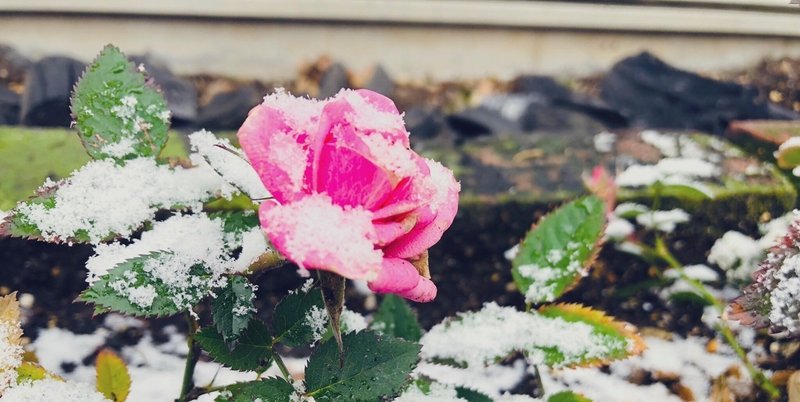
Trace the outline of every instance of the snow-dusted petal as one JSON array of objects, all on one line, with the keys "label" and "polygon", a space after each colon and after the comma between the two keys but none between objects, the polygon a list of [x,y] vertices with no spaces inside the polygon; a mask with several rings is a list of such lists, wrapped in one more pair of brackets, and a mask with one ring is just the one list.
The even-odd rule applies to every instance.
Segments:
[{"label": "snow-dusted petal", "polygon": [[326,270],[334,272],[351,279],[374,279],[381,265],[382,252],[374,247],[376,233],[371,221],[371,214],[362,208],[347,208],[334,204],[329,196],[321,194],[312,194],[293,203],[281,205],[268,201],[261,204],[260,215],[261,223],[273,245],[290,260],[305,268]]}]

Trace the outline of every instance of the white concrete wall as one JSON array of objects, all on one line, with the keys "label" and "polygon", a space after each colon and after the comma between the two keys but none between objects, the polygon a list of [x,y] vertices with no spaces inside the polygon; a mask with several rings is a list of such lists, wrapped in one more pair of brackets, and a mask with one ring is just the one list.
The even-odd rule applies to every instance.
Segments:
[{"label": "white concrete wall", "polygon": [[[183,3],[188,15],[177,16],[179,9],[170,8],[169,17],[158,17],[157,9],[105,9],[97,13],[88,12],[92,5],[118,3],[93,0],[74,0],[70,2],[3,0],[0,4],[0,43],[8,43],[32,58],[53,54],[63,54],[89,61],[106,43],[114,43],[129,53],[150,52],[166,60],[179,73],[215,73],[246,78],[283,79],[294,77],[300,64],[326,54],[356,70],[366,69],[374,63],[381,63],[392,75],[402,79],[453,79],[492,76],[507,78],[523,72],[562,75],[585,74],[605,69],[622,57],[644,50],[650,50],[675,65],[694,70],[715,70],[747,67],[765,57],[800,56],[800,12],[753,12],[718,14],[715,21],[713,10],[665,9],[673,14],[661,15],[649,8],[637,21],[612,20],[620,11],[597,7],[597,28],[592,28],[585,13],[570,20],[567,12],[561,16],[564,26],[583,24],[584,28],[554,29],[557,19],[555,14],[526,19],[518,14],[524,10],[535,11],[542,8],[523,8],[527,3],[512,2],[513,9],[487,9],[494,22],[478,23],[473,10],[461,16],[464,22],[434,6],[432,15],[408,14],[404,24],[396,14],[392,23],[385,23],[386,9],[369,15],[368,10],[333,13],[326,20],[324,10],[304,8],[294,15],[277,13],[283,9],[253,7],[251,19],[243,2],[271,5],[270,1],[237,0],[233,2],[213,2],[241,6],[226,18],[209,18],[223,12],[214,8],[204,9],[210,2],[198,0],[199,7],[192,8]],[[755,17],[776,23],[758,31],[758,24],[750,24]],[[631,19],[643,11],[641,6],[618,15]],[[509,12],[517,9],[517,17],[508,16],[508,24],[502,24],[500,11]],[[629,31],[645,23],[648,17],[651,30]],[[742,27],[743,34],[732,36],[738,19]],[[341,0],[340,5],[365,3],[361,0]],[[467,2],[432,1],[450,6]],[[401,10],[403,1],[386,1]],[[172,7],[184,0],[163,0]],[[58,4],[69,4],[86,7],[64,8]],[[155,2],[148,0],[140,3],[154,7]],[[713,26],[724,34],[711,34]],[[696,21],[707,21],[700,30]],[[51,2],[52,9],[41,8]],[[327,8],[331,2],[321,1]],[[687,17],[677,22],[671,19]]]}]

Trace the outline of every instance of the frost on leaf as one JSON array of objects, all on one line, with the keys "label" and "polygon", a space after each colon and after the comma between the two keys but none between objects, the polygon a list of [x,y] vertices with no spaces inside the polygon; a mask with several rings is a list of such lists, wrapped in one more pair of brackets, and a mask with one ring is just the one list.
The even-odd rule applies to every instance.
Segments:
[{"label": "frost on leaf", "polygon": [[554,367],[592,365],[626,357],[641,352],[643,346],[640,339],[626,324],[616,322],[600,313],[577,306],[567,305],[548,306],[538,313],[521,312],[509,307],[501,307],[494,303],[488,303],[478,312],[463,313],[452,319],[435,326],[421,338],[423,358],[430,361],[453,362],[471,367],[478,367],[498,362],[514,352],[524,352],[531,364],[544,364]]},{"label": "frost on leaf", "polygon": [[186,310],[216,289],[226,285],[228,274],[239,272],[242,267],[249,265],[241,262],[241,255],[236,256],[237,252],[244,249],[243,241],[225,231],[226,220],[220,217],[211,218],[203,214],[193,215],[177,215],[154,225],[152,230],[143,233],[141,238],[129,244],[116,243],[99,245],[87,263],[89,288],[82,294],[81,299],[96,304],[100,311],[111,310],[140,316],[169,315]]},{"label": "frost on leaf", "polygon": [[602,239],[606,222],[604,204],[598,197],[590,196],[568,203],[542,219],[525,237],[513,262],[512,275],[520,291],[524,293],[527,301],[533,303],[540,303],[554,300],[572,287],[593,261],[599,249],[599,245]]},{"label": "frost on leaf", "polygon": [[76,85],[71,101],[72,114],[82,142],[92,158],[122,160],[145,156],[157,157],[167,140],[167,133],[170,122],[170,114],[165,99],[153,85],[147,82],[145,75],[136,69],[120,50],[109,45],[97,56]]},{"label": "frost on leaf", "polygon": [[139,158],[128,161],[121,165],[111,160],[92,161],[75,172],[68,178],[57,183],[47,182],[40,189],[36,198],[19,204],[9,215],[0,229],[0,233],[40,238],[52,242],[88,242],[96,244],[117,236],[128,236],[140,227],[144,222],[152,220],[159,209],[177,209],[200,210],[204,202],[217,197],[230,197],[237,191],[225,182],[207,165],[200,165],[194,168],[171,167],[157,164],[154,158]]},{"label": "frost on leaf", "polygon": [[795,337],[800,334],[800,279],[800,220],[796,220],[789,226],[788,231],[769,252],[753,276],[754,281],[743,290],[743,295],[732,302],[730,316],[746,325],[751,325],[759,327],[769,327],[771,332],[777,336],[790,336]]},{"label": "frost on leaf", "polygon": [[202,130],[189,135],[189,139],[193,153],[190,157],[194,164],[200,164],[201,160],[205,162],[227,182],[255,201],[267,199],[270,195],[254,169],[247,160],[244,154],[239,149],[234,147],[227,139],[218,138],[208,131]]},{"label": "frost on leaf", "polygon": [[11,294],[0,298],[0,397],[10,387],[16,385],[17,375],[17,369],[22,363],[23,349],[21,345],[22,330],[21,329],[19,305],[16,299],[16,293]]}]

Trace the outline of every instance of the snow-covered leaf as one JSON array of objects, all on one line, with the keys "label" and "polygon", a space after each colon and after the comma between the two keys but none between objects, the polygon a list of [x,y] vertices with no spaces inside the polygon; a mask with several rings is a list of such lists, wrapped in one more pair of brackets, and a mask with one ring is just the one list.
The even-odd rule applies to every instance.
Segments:
[{"label": "snow-covered leaf", "polygon": [[265,324],[259,320],[253,320],[240,335],[235,346],[231,349],[217,330],[213,327],[208,327],[197,333],[195,338],[201,346],[215,361],[235,370],[246,371],[262,370],[269,366],[271,353],[272,342]]},{"label": "snow-covered leaf", "polygon": [[91,157],[95,159],[111,158],[121,160],[145,156],[156,157],[166,143],[170,119],[170,114],[165,99],[153,85],[147,82],[145,74],[137,69],[119,49],[110,45],[105,47],[88,68],[76,85],[71,101],[72,114],[82,142]]},{"label": "snow-covered leaf", "polygon": [[[601,352],[591,351],[581,356],[579,361],[571,364],[571,366],[584,366],[608,363],[613,360],[623,359],[643,352],[645,348],[644,341],[636,332],[635,328],[628,323],[617,321],[600,311],[591,309],[577,304],[556,304],[542,307],[538,312],[543,316],[555,319],[561,319],[569,323],[588,325],[592,330],[592,334],[597,342],[596,346]],[[566,358],[561,350],[554,349],[545,351],[546,360],[557,363]]]},{"label": "snow-covered leaf", "polygon": [[215,402],[251,402],[255,401],[268,402],[284,402],[298,400],[291,397],[295,392],[293,386],[282,379],[276,378],[268,378],[261,380],[234,384],[225,388],[215,400]]},{"label": "snow-covered leaf", "polygon": [[462,387],[456,387],[456,393],[457,397],[461,398],[469,402],[493,402],[493,399],[486,395],[478,391]]},{"label": "snow-covered leaf", "polygon": [[537,303],[552,301],[574,286],[591,264],[596,256],[602,239],[606,222],[605,213],[605,206],[602,200],[594,196],[588,196],[568,203],[541,219],[535,227],[526,235],[513,262],[512,275],[517,286],[525,296],[528,302]]},{"label": "snow-covered leaf", "polygon": [[250,164],[241,150],[233,146],[227,139],[219,138],[207,131],[202,130],[189,135],[189,139],[193,153],[190,157],[197,164],[197,158],[201,158],[210,166],[227,182],[238,189],[254,201],[259,201],[271,197],[255,170]]},{"label": "snow-covered leaf", "polygon": [[[219,283],[213,279],[212,273],[202,264],[184,267],[181,260],[170,253],[153,253],[127,260],[112,269],[95,281],[79,296],[80,300],[94,304],[96,313],[112,311],[139,317],[167,316],[186,311],[203,298]],[[188,269],[186,278],[169,283],[156,274],[166,272],[171,272],[179,269]]]},{"label": "snow-covered leaf", "polygon": [[226,343],[233,346],[241,333],[246,329],[251,320],[253,314],[256,310],[253,303],[255,297],[254,290],[254,286],[243,276],[235,275],[228,278],[227,286],[221,289],[219,293],[212,303],[212,315],[215,327],[222,336]]},{"label": "snow-covered leaf", "polygon": [[793,137],[780,145],[774,156],[779,166],[784,169],[791,169],[800,166],[800,137]]},{"label": "snow-covered leaf", "polygon": [[304,288],[291,293],[281,300],[275,308],[272,324],[275,342],[279,342],[294,347],[310,344],[322,338],[327,330],[328,319],[321,293],[315,288]]},{"label": "snow-covered leaf", "polygon": [[417,320],[416,316],[408,304],[402,298],[388,293],[384,298],[378,310],[374,315],[370,328],[383,334],[398,337],[409,341],[416,342],[421,338],[422,330]]},{"label": "snow-covered leaf", "polygon": [[522,312],[510,307],[501,307],[494,303],[488,303],[478,312],[462,313],[433,327],[421,340],[423,358],[429,361],[445,362],[470,367],[480,367],[501,361],[514,352],[524,352],[531,364],[543,364],[556,367],[590,365],[628,356],[641,352],[642,342],[628,325],[614,321],[598,312],[572,305],[561,305],[547,306],[539,312]]},{"label": "snow-covered leaf", "polygon": [[131,379],[124,361],[117,356],[113,351],[107,349],[102,351],[97,355],[96,366],[96,380],[97,390],[101,393],[108,399],[115,402],[125,402],[129,394],[131,385]]},{"label": "snow-covered leaf", "polygon": [[345,352],[341,361],[337,343],[332,339],[319,345],[310,358],[306,367],[305,376],[306,393],[318,402],[349,401],[376,401],[383,397],[397,394],[408,381],[408,376],[418,362],[419,345],[395,337],[383,337],[372,331],[344,334],[342,338]]},{"label": "snow-covered leaf", "polygon": [[21,343],[22,330],[21,329],[19,304],[16,297],[16,292],[12,294],[0,297],[0,397],[6,389],[14,383],[17,378],[17,369],[22,364],[22,360],[23,351]]}]

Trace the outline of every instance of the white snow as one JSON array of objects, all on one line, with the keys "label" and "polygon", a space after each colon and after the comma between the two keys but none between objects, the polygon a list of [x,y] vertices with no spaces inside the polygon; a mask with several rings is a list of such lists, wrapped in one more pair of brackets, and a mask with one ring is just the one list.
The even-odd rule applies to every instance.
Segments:
[{"label": "white snow", "polygon": [[305,320],[304,324],[312,330],[312,336],[313,342],[317,342],[321,340],[326,331],[328,322],[328,315],[324,308],[321,308],[317,306],[312,306],[307,312],[305,316]]},{"label": "white snow", "polygon": [[50,208],[42,204],[22,204],[17,207],[17,213],[22,214],[40,229],[44,238],[48,240],[65,240],[74,236],[78,231],[85,231],[92,243],[97,244],[113,233],[127,237],[144,222],[153,219],[157,210],[180,205],[192,210],[201,210],[203,201],[217,196],[230,197],[236,190],[224,182],[208,165],[187,169],[177,167],[173,169],[163,165],[157,165],[153,158],[138,158],[127,162],[121,166],[110,160],[100,160],[90,162],[75,172],[66,180],[57,184],[55,192],[55,206]]},{"label": "white snow", "polygon": [[641,204],[629,202],[625,202],[617,205],[614,211],[614,215],[622,217],[627,217],[629,216],[633,217],[639,214],[650,211],[648,207]]},{"label": "white snow", "polygon": [[720,239],[716,240],[709,253],[707,260],[708,262],[719,266],[726,271],[727,275],[730,279],[741,280],[747,280],[765,254],[763,249],[756,240],[739,232],[733,231],[727,231]]},{"label": "white snow", "polygon": [[207,131],[201,130],[189,135],[189,139],[193,153],[189,157],[195,165],[208,164],[227,182],[242,191],[253,200],[261,200],[271,197],[256,172],[239,149],[234,147],[227,139],[222,139]]},{"label": "white snow", "polygon": [[595,149],[599,152],[607,153],[612,151],[617,138],[616,134],[611,133],[606,131],[604,131],[597,134],[593,137],[593,141]]},{"label": "white snow", "polygon": [[[687,277],[702,282],[713,282],[719,280],[719,274],[711,268],[705,265],[699,264],[695,265],[689,265],[682,268]],[[670,269],[665,271],[664,276],[668,278],[680,278],[680,274],[675,269]]]},{"label": "white snow", "polygon": [[769,295],[770,299],[770,305],[769,320],[773,325],[783,327],[790,332],[797,332],[800,328],[800,303],[797,302],[800,300],[800,255],[792,255],[784,260],[780,267],[773,275],[772,279],[776,285],[771,291]]},{"label": "white snow", "polygon": [[504,357],[514,351],[528,351],[528,358],[531,364],[539,364],[545,361],[545,356],[541,349],[556,347],[564,354],[565,364],[580,359],[589,359],[602,356],[610,349],[626,348],[631,345],[620,345],[618,340],[594,333],[592,326],[582,323],[569,323],[559,318],[551,319],[532,313],[521,312],[511,307],[502,307],[492,302],[484,305],[483,309],[477,312],[462,313],[455,319],[438,324],[421,338],[423,358],[451,359],[465,364],[469,367],[479,367]]},{"label": "white snow", "polygon": [[444,384],[467,387],[493,397],[500,396],[503,392],[513,388],[525,377],[526,365],[523,360],[516,360],[511,366],[499,365],[481,366],[461,368],[440,364],[421,362],[414,372]]},{"label": "white snow", "polygon": [[3,402],[41,402],[45,401],[52,402],[108,402],[110,401],[88,384],[72,382],[65,382],[54,379],[45,379],[37,381],[25,382],[6,391],[0,399]]},{"label": "white snow", "polygon": [[18,323],[13,323],[0,321],[0,395],[2,395],[4,390],[11,386],[15,385],[17,376],[16,370],[22,362],[23,349],[20,343],[21,330]]},{"label": "white snow", "polygon": [[605,234],[610,240],[618,241],[625,238],[634,232],[634,225],[628,221],[614,216],[609,219],[605,232]]},{"label": "white snow", "polygon": [[690,218],[690,215],[681,209],[674,209],[666,211],[652,211],[640,214],[635,218],[638,224],[648,229],[653,229],[669,233],[673,231],[677,224],[689,222]]}]

